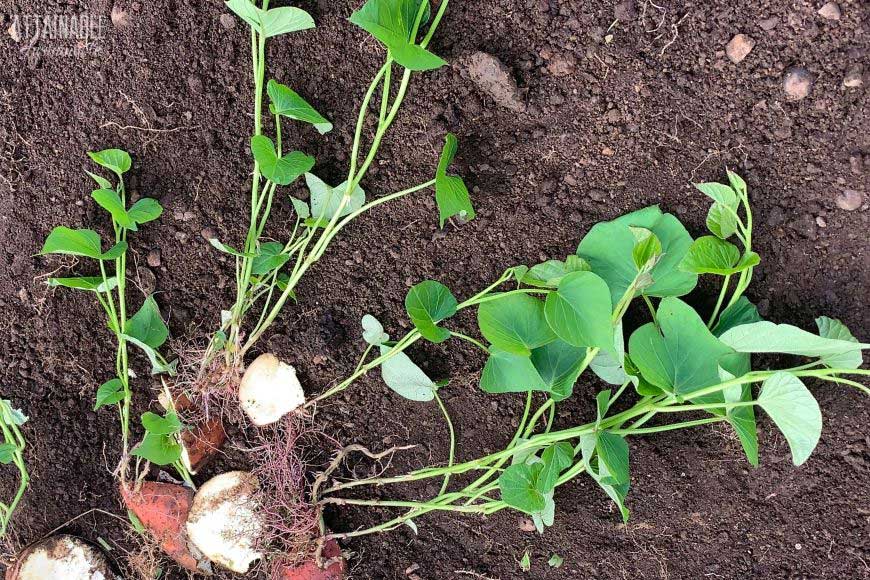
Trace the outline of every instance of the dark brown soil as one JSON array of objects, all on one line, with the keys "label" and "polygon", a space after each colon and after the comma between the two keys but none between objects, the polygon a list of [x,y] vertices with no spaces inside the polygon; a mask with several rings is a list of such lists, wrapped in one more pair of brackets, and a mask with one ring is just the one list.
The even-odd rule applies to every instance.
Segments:
[{"label": "dark brown soil", "polygon": [[[364,188],[375,196],[431,177],[445,131],[456,132],[462,143],[457,165],[473,188],[478,220],[440,232],[430,192],[379,208],[349,227],[299,288],[300,305],[288,309],[264,345],[300,369],[306,387],[314,392],[351,371],[361,350],[358,321],[365,312],[376,314],[395,336],[407,327],[402,302],[409,284],[436,277],[464,296],[483,287],[507,266],[570,254],[592,223],[657,202],[701,234],[706,203],[687,183],[722,178],[726,164],[745,175],[756,207],[757,250],[764,259],[750,293],[766,317],[810,327],[816,314],[842,318],[865,341],[870,335],[867,202],[850,212],[835,203],[844,190],[870,195],[870,114],[866,86],[845,88],[842,79],[853,66],[870,67],[870,5],[859,0],[840,0],[841,20],[832,22],[816,14],[822,0],[599,2],[575,0],[454,0],[433,46],[452,66],[414,78],[408,102]],[[132,275],[145,287],[155,284],[175,338],[200,339],[217,324],[220,308],[232,302],[232,264],[211,249],[200,232],[209,227],[233,245],[242,237],[247,199],[251,91],[247,32],[222,26],[220,2],[116,1],[126,13],[126,27],[110,23],[111,0],[3,0],[3,13],[90,13],[104,18],[104,37],[73,56],[50,52],[75,43],[45,39],[26,52],[4,30],[0,44],[0,263],[1,393],[26,409],[33,484],[14,522],[15,538],[28,543],[82,512],[96,508],[123,515],[110,471],[118,454],[117,423],[111,412],[91,412],[95,387],[112,375],[112,340],[90,296],[46,289],[41,280],[62,262],[33,257],[52,225],[108,227],[104,216],[90,200],[85,151],[117,145],[134,153],[133,191],[159,198],[168,213],[134,237]],[[769,421],[761,421],[762,467],[751,470],[732,437],[705,428],[632,441],[631,523],[624,527],[596,485],[583,478],[557,491],[557,522],[543,537],[520,531],[518,516],[505,512],[490,518],[431,516],[418,520],[419,536],[406,529],[349,543],[354,578],[870,578],[870,407],[858,393],[814,384],[827,423],[819,448],[803,469],[791,466],[786,445]],[[288,139],[317,158],[319,175],[338,182],[346,166],[355,108],[381,56],[378,46],[345,20],[357,1],[300,1],[318,22],[318,30],[272,42],[269,75],[295,88],[335,122],[336,130],[325,138],[304,127]],[[396,472],[444,460],[447,436],[436,407],[402,401],[373,377],[363,381],[319,415],[322,428],[344,443],[357,441],[376,448],[415,442],[419,447],[395,460]],[[433,375],[453,378],[444,392],[458,428],[462,459],[497,449],[508,439],[519,413],[519,397],[488,397],[475,388],[481,357],[461,347],[416,348],[413,353]],[[472,82],[465,63],[479,49],[497,56],[517,81],[527,108],[522,114],[493,102]],[[103,514],[89,514],[64,529],[127,548],[123,526]],[[580,384],[573,399],[560,407],[558,426],[588,420],[597,383]],[[816,78],[811,94],[797,103],[786,98],[781,79],[790,66],[803,66]],[[346,510],[331,515],[332,526],[343,531],[384,520],[389,514]],[[729,62],[724,47],[737,32],[751,35],[757,45],[740,65]],[[154,399],[153,384],[142,378],[135,399],[137,415]],[[289,203],[280,205],[270,234],[283,238]],[[518,565],[525,549],[531,550],[532,570],[524,576]],[[12,491],[12,472],[2,469],[0,495]],[[415,500],[435,489],[396,490]],[[162,254],[159,268],[145,265],[150,250]],[[566,560],[559,570],[545,563],[554,552]],[[224,459],[200,475],[238,466]],[[696,301],[709,303],[714,290],[703,285]]]}]

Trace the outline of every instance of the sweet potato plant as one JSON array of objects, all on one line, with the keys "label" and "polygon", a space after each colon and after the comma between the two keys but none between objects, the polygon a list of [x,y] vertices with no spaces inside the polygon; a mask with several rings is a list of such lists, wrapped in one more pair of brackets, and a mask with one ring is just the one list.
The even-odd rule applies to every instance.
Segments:
[{"label": "sweet potato plant", "polygon": [[11,519],[29,484],[30,479],[28,470],[24,460],[24,453],[26,446],[26,441],[19,428],[27,422],[28,418],[22,411],[13,407],[11,401],[4,399],[0,399],[0,433],[2,433],[2,439],[0,443],[0,465],[14,465],[18,472],[18,486],[15,494],[8,503],[0,499],[0,540],[4,537]]},{"label": "sweet potato plant", "polygon": [[[369,0],[349,18],[351,22],[367,31],[386,48],[385,63],[378,69],[360,104],[346,179],[336,186],[330,185],[312,173],[316,159],[299,151],[285,152],[282,141],[283,124],[290,119],[311,124],[323,135],[331,130],[333,125],[291,88],[274,80],[266,81],[266,39],[314,27],[314,20],[302,9],[287,7],[269,8],[269,0],[258,5],[247,0],[228,0],[225,5],[250,26],[254,85],[254,125],[250,145],[253,162],[249,225],[242,248],[238,250],[214,238],[211,245],[236,258],[236,301],[223,315],[221,327],[213,336],[204,357],[201,374],[213,373],[216,360],[220,362],[217,383],[242,368],[244,357],[277,318],[288,300],[295,299],[295,289],[306,272],[324,255],[334,237],[355,218],[374,207],[433,186],[442,224],[455,215],[467,220],[475,217],[463,179],[446,173],[458,146],[456,138],[449,134],[434,179],[370,200],[361,186],[403,104],[413,72],[437,69],[447,63],[427,49],[450,2],[444,0],[432,15],[428,0]],[[274,203],[282,203],[281,189],[303,178],[310,195],[309,203],[288,195],[297,217],[288,238],[278,241],[266,239],[265,233]],[[378,116],[373,135],[365,135],[366,119],[371,114]],[[380,96],[376,112],[372,112],[372,104]],[[269,108],[264,107],[264,94],[269,96]],[[272,136],[265,134],[271,118]]]},{"label": "sweet potato plant", "polygon": [[[164,208],[155,199],[144,197],[130,204],[123,176],[131,169],[132,159],[128,153],[118,148],[88,153],[94,162],[112,174],[115,183],[103,176],[88,172],[98,187],[90,194],[94,201],[108,213],[113,235],[110,248],[104,252],[100,233],[90,229],[73,229],[63,226],[55,227],[47,237],[40,255],[57,254],[89,259],[95,262],[97,273],[72,277],[50,277],[47,282],[50,287],[63,287],[92,293],[106,315],[108,328],[116,338],[115,376],[100,385],[96,392],[95,410],[105,407],[116,407],[120,417],[122,454],[118,471],[121,478],[126,479],[130,454],[164,465],[174,463],[183,475],[187,472],[177,457],[168,455],[177,443],[175,439],[181,427],[171,433],[164,428],[158,428],[159,434],[155,433],[152,413],[142,416],[146,432],[145,440],[131,450],[130,442],[131,382],[135,375],[130,367],[129,345],[137,347],[149,359],[152,374],[175,374],[176,362],[166,360],[158,351],[168,339],[169,333],[154,297],[148,296],[137,311],[130,316],[127,272],[128,237],[142,226],[159,218]],[[174,421],[171,415],[165,421]]]},{"label": "sweet potato plant", "polygon": [[[369,344],[355,374],[317,398],[322,400],[350,386],[358,377],[380,365],[385,384],[414,402],[437,400],[441,384],[430,379],[402,351],[420,339],[436,343],[459,338],[486,353],[487,360],[480,377],[480,389],[491,394],[524,393],[525,409],[514,436],[504,450],[454,465],[453,432],[446,466],[425,468],[403,475],[331,482],[323,476],[313,491],[318,504],[405,507],[405,513],[371,528],[324,536],[325,540],[352,537],[394,529],[432,511],[489,514],[510,508],[531,516],[540,533],[555,520],[554,489],[586,473],[618,507],[624,519],[629,518],[630,437],[714,424],[728,425],[738,437],[748,461],[755,467],[759,462],[756,412],[765,412],[787,440],[795,466],[805,463],[819,441],[823,417],[805,379],[855,387],[870,395],[870,389],[847,376],[866,377],[870,372],[862,369],[862,350],[870,345],[858,342],[839,320],[818,317],[816,333],[763,319],[745,294],[761,257],[752,250],[753,218],[745,181],[729,170],[729,184],[705,183],[696,187],[713,200],[706,223],[711,234],[694,240],[676,217],[652,206],[592,227],[573,255],[533,266],[510,268],[486,290],[460,303],[445,285],[429,280],[410,289],[405,306],[415,329],[394,343],[372,317],[363,319],[364,337]],[[595,396],[595,421],[554,431],[555,407],[573,395],[573,388],[586,369],[611,386]],[[443,480],[440,493],[426,501],[350,498],[338,494],[360,486],[382,486],[432,478]],[[723,284],[713,312],[706,318],[680,298],[694,289],[701,274],[719,277]],[[451,317],[466,308],[476,309],[481,340],[451,329]],[[795,365],[775,369],[754,368],[752,354],[773,353],[798,357]],[[651,319],[625,338],[622,319],[639,298]],[[450,486],[452,476],[475,474],[470,483]],[[367,361],[371,348],[379,349],[379,356]],[[517,284],[513,289],[500,289],[509,282]]]}]

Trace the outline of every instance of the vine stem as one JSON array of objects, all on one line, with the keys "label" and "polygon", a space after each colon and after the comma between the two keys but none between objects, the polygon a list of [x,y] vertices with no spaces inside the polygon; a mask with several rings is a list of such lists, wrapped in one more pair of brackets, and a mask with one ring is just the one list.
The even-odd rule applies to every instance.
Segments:
[{"label": "vine stem", "polygon": [[[443,415],[448,426],[450,440],[449,451],[448,467],[452,466],[454,462],[456,441],[454,427],[448,411],[437,391],[438,390],[433,391],[435,399]],[[440,490],[439,495],[443,495],[446,491],[450,480],[450,474],[446,474]]]}]

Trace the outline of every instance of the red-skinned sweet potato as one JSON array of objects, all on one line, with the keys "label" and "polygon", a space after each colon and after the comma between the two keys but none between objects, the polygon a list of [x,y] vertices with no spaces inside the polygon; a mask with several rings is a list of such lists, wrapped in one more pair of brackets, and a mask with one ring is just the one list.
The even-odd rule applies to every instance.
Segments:
[{"label": "red-skinned sweet potato", "polygon": [[320,568],[314,560],[309,561],[297,566],[284,566],[279,569],[277,577],[283,580],[343,580],[345,576],[346,566],[346,562],[342,556],[341,549],[335,540],[329,540],[324,547],[322,555],[325,561],[332,561],[325,569]]}]

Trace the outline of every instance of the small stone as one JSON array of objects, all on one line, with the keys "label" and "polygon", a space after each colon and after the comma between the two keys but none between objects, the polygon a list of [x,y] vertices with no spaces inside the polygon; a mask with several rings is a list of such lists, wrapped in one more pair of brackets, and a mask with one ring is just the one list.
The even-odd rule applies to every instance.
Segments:
[{"label": "small stone", "polygon": [[18,43],[21,39],[20,34],[18,28],[18,24],[17,20],[13,20],[13,23],[8,27],[7,31],[10,36],[14,42]]},{"label": "small stone", "polygon": [[780,19],[777,17],[772,17],[760,21],[758,24],[764,31],[768,32],[774,29],[779,23]]},{"label": "small stone", "polygon": [[478,51],[470,56],[466,61],[466,68],[471,79],[478,87],[482,91],[488,95],[499,105],[515,112],[523,112],[526,108],[516,83],[509,69],[496,57],[484,52]]},{"label": "small stone", "polygon": [[755,41],[750,37],[744,34],[736,34],[726,46],[726,54],[733,64],[738,64],[745,59],[747,55],[751,52],[755,45]]},{"label": "small stone", "polygon": [[807,97],[811,93],[815,78],[805,67],[791,67],[786,72],[783,78],[783,89],[789,100],[798,101]]},{"label": "small stone", "polygon": [[819,228],[825,228],[827,225],[827,223],[823,216],[817,216],[815,221]]},{"label": "small stone", "polygon": [[117,28],[123,28],[129,26],[130,20],[127,12],[117,5],[116,5],[111,8],[110,18],[113,25]]},{"label": "small stone", "polygon": [[217,235],[214,229],[210,227],[206,227],[201,230],[201,236],[206,240],[216,239]]},{"label": "small stone", "polygon": [[225,13],[219,17],[220,24],[226,29],[230,30],[234,29],[236,25],[236,20],[231,14]]},{"label": "small stone", "polygon": [[550,62],[547,67],[547,71],[554,76],[558,77],[567,76],[574,72],[576,68],[576,63],[573,56],[567,54],[563,55],[556,55]]},{"label": "small stone", "polygon": [[798,543],[795,544],[795,549],[797,550],[801,550],[802,548],[802,544]]},{"label": "small stone", "polygon": [[198,75],[192,75],[187,78],[187,82],[188,86],[192,93],[201,93],[203,89],[203,81]]},{"label": "small stone", "polygon": [[853,211],[859,209],[863,202],[863,196],[861,192],[855,190],[845,189],[836,199],[836,205],[841,209],[848,211]]},{"label": "small stone", "polygon": [[863,86],[863,68],[861,64],[856,64],[849,67],[843,81],[843,85],[849,88],[857,88]]},{"label": "small stone", "polygon": [[519,529],[524,532],[534,532],[536,529],[534,522],[528,518],[520,518],[518,524]]},{"label": "small stone", "polygon": [[607,146],[601,150],[602,155],[609,157],[614,156],[615,152],[611,147]]},{"label": "small stone", "polygon": [[160,267],[162,262],[161,258],[162,258],[160,249],[153,249],[146,255],[146,261],[148,265],[153,268]]},{"label": "small stone", "polygon": [[818,11],[819,15],[828,20],[839,21],[841,17],[841,12],[840,8],[837,3],[833,2],[828,2],[821,7]]}]

